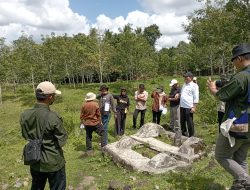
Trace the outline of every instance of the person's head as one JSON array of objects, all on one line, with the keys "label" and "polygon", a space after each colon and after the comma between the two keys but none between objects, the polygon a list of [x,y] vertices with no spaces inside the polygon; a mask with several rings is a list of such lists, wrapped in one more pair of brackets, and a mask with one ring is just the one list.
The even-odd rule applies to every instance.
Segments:
[{"label": "person's head", "polygon": [[125,87],[121,87],[120,92],[121,95],[123,96],[127,94],[126,89]]},{"label": "person's head", "polygon": [[157,86],[157,93],[162,93],[164,91],[163,86],[159,86],[158,88]]},{"label": "person's head", "polygon": [[139,84],[139,92],[143,92],[145,89],[145,88],[144,84]]},{"label": "person's head", "polygon": [[88,101],[86,102],[91,101],[92,101],[96,99],[96,94],[92,93],[93,92],[88,92],[85,97],[85,101]]},{"label": "person's head", "polygon": [[102,92],[100,93],[104,95],[108,93],[109,88],[105,85],[101,85],[99,91]]},{"label": "person's head", "polygon": [[193,77],[193,82],[196,83],[197,83],[197,77]]},{"label": "person's head", "polygon": [[50,82],[49,81],[46,81],[39,83],[37,87],[35,93],[36,91],[36,98],[38,102],[41,102],[46,104],[49,105],[53,104],[53,102],[55,101],[55,97],[56,93],[57,95],[61,94],[61,91],[57,90],[54,85]]},{"label": "person's head", "polygon": [[185,83],[187,84],[191,82],[193,79],[193,74],[190,72],[188,72],[183,75]]},{"label": "person's head", "polygon": [[232,51],[233,58],[232,56],[231,60],[238,71],[239,70],[240,70],[249,65],[250,65],[250,44],[242,44],[235,46]]},{"label": "person's head", "polygon": [[176,79],[172,79],[169,85],[169,86],[173,88],[177,88],[178,84],[178,81]]}]

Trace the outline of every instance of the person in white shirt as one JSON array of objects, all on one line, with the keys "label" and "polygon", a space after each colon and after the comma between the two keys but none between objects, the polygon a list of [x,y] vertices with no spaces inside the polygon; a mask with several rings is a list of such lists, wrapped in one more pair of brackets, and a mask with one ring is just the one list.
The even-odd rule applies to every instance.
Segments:
[{"label": "person in white shirt", "polygon": [[144,124],[144,120],[147,107],[146,104],[148,96],[148,92],[144,90],[146,89],[145,88],[144,84],[139,84],[139,88],[138,91],[135,92],[135,97],[136,105],[135,110],[133,114],[133,128],[136,129],[136,122],[139,112],[141,113],[140,126],[140,127]]},{"label": "person in white shirt", "polygon": [[196,110],[196,107],[199,101],[199,88],[197,84],[193,82],[193,75],[191,72],[187,72],[187,73],[183,75],[185,82],[183,86],[181,91],[180,104],[180,108],[181,126],[182,134],[189,137],[194,136],[194,131],[193,114]]}]

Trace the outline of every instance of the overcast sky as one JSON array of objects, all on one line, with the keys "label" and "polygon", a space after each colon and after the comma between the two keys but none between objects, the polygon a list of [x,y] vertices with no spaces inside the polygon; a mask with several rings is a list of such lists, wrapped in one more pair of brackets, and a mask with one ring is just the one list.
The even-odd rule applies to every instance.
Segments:
[{"label": "overcast sky", "polygon": [[157,42],[157,49],[162,49],[160,48],[175,46],[182,40],[187,41],[187,35],[182,28],[182,24],[187,22],[186,16],[202,5],[195,0],[0,0],[0,37],[4,37],[9,42],[18,38],[22,32],[33,36],[35,40],[39,40],[41,38],[41,34],[50,34],[54,32],[58,35],[66,33],[70,35],[80,33],[78,32],[88,34],[90,28],[93,27],[97,28],[100,32],[106,29],[109,29],[114,32],[118,32],[118,29],[129,23],[134,27],[141,27],[143,28],[156,23],[159,26],[162,36]]}]

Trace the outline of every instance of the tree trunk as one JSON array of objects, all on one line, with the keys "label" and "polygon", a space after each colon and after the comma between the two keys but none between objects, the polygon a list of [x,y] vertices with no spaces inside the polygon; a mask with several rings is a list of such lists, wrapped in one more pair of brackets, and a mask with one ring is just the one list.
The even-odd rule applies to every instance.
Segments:
[{"label": "tree trunk", "polygon": [[213,65],[212,54],[210,54],[210,72],[212,77],[214,74],[213,69]]},{"label": "tree trunk", "polygon": [[2,91],[1,82],[0,85],[0,104],[1,106],[3,102],[2,101]]},{"label": "tree trunk", "polygon": [[34,77],[33,68],[32,71],[31,75],[32,79],[32,84],[33,90],[35,93],[35,86]]}]

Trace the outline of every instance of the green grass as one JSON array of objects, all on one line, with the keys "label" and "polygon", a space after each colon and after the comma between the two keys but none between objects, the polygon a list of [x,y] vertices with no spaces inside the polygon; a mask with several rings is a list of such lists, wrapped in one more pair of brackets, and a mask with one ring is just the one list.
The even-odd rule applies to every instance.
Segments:
[{"label": "green grass", "polygon": [[[227,172],[221,168],[210,154],[192,165],[188,170],[176,172],[172,172],[160,175],[150,175],[126,169],[119,165],[115,165],[109,157],[102,157],[99,148],[99,137],[95,133],[93,136],[93,145],[95,152],[93,156],[82,158],[78,157],[85,151],[85,131],[80,131],[79,126],[80,122],[79,117],[79,111],[85,95],[89,91],[98,93],[99,84],[91,84],[81,88],[74,89],[61,86],[62,96],[50,107],[62,116],[64,120],[64,125],[69,134],[68,142],[64,148],[66,161],[67,185],[76,189],[82,185],[85,189],[89,189],[92,185],[101,190],[107,189],[108,185],[111,180],[117,180],[130,185],[135,189],[148,190],[156,189],[158,185],[160,189],[209,190],[207,189],[222,190],[230,186],[232,179]],[[19,182],[28,182],[28,186],[23,186],[18,189],[30,189],[31,177],[29,173],[29,167],[23,165],[21,158],[23,146],[26,142],[22,139],[19,123],[20,112],[34,105],[35,101],[31,87],[19,87],[16,95],[13,95],[10,89],[3,90],[3,97],[4,103],[0,107],[0,190],[4,184],[8,184],[9,189],[16,189],[14,186]],[[213,117],[216,117],[216,109],[214,101],[203,91],[201,95],[202,99],[198,107],[197,113],[194,115],[196,136],[203,138],[207,146],[207,150],[211,151],[215,142],[217,134],[217,124],[213,122]],[[109,85],[111,92],[117,94],[120,86],[127,86],[131,101],[131,105],[126,124],[126,135],[134,134],[137,131],[132,129],[132,116],[135,104],[133,99],[134,91],[141,81],[126,83],[121,81],[118,83],[114,83]],[[165,92],[169,92],[169,85],[170,78],[159,78],[145,82],[146,89],[150,94],[154,88],[161,84],[165,84]],[[112,117],[109,124],[109,142],[115,142],[119,138],[114,136],[114,118]],[[149,97],[148,109],[146,113],[145,122],[152,122],[151,103],[151,98]],[[84,184],[84,180],[87,176],[93,176],[95,181],[90,185]],[[169,113],[162,117],[161,124],[169,123]]]}]

